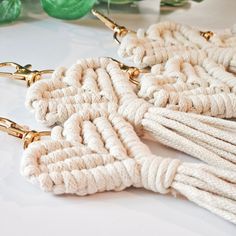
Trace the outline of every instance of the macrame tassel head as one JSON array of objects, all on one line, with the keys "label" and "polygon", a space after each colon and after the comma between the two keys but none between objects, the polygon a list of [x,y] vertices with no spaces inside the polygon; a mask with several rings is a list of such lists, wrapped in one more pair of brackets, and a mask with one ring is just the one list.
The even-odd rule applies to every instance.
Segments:
[{"label": "macrame tassel head", "polygon": [[196,49],[203,49],[213,47],[232,47],[236,46],[236,41],[233,28],[225,31],[223,33],[219,31],[213,31],[215,32],[205,30],[201,30],[198,28],[174,22],[159,22],[161,23],[154,24],[149,26],[146,32],[141,34],[137,33],[137,36],[141,37],[142,35],[154,41],[158,41],[160,46],[173,46],[171,45],[179,46]]},{"label": "macrame tassel head", "polygon": [[[148,28],[146,32],[140,29],[136,34],[126,34],[122,39],[118,51],[119,56],[131,60],[136,66],[141,67],[153,66],[153,65],[164,62],[174,55],[182,55],[188,51],[192,53],[196,52],[204,54],[219,63],[225,66],[227,63],[227,69],[232,72],[235,72],[235,60],[236,36],[231,32],[223,35],[219,33],[215,33],[208,31],[205,32],[194,29],[188,26],[172,22],[160,22],[160,23],[152,25]],[[213,51],[210,54],[208,50]],[[218,50],[218,53],[214,52]]]},{"label": "macrame tassel head", "polygon": [[73,114],[87,108],[92,107],[96,109],[108,109],[113,111],[117,109],[118,99],[112,84],[110,77],[115,76],[114,80],[121,78],[123,82],[124,93],[133,93],[128,80],[124,79],[123,73],[116,63],[107,58],[95,58],[93,59],[81,60],[77,63],[73,65],[67,70],[64,67],[56,69],[50,80],[42,80],[32,85],[28,90],[26,97],[26,107],[30,110],[34,112],[37,120],[46,125],[49,126],[60,123],[63,123]]},{"label": "macrame tassel head", "polygon": [[21,170],[22,174],[31,182],[37,183],[45,191],[57,194],[76,194],[81,196],[111,190],[120,191],[130,186],[143,187],[152,191],[163,194],[172,193],[179,193],[195,203],[236,224],[236,211],[235,207],[236,203],[236,176],[234,172],[216,168],[201,164],[195,164],[181,163],[179,160],[159,157],[152,154],[146,145],[141,142],[129,123],[116,113],[111,114],[107,113],[100,114],[91,110],[89,114],[80,115],[75,114],[65,123],[64,127],[55,127],[52,131],[52,140],[46,140],[33,143],[25,150],[22,161]]},{"label": "macrame tassel head", "polygon": [[182,56],[175,56],[166,61],[166,63],[158,64],[151,68],[151,73],[144,73],[140,79],[140,88],[138,92],[138,96],[158,107],[165,107],[169,109],[206,115],[215,117],[226,118],[232,118],[236,117],[236,76],[233,74],[228,72],[221,66],[216,63],[212,60],[196,53]]}]

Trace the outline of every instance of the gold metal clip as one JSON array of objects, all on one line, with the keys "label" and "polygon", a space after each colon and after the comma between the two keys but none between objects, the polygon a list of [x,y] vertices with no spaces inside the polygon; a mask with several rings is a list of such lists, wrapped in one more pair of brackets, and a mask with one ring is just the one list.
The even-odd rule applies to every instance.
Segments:
[{"label": "gold metal clip", "polygon": [[0,118],[0,130],[8,133],[9,135],[22,139],[24,143],[24,148],[27,148],[30,143],[40,140],[42,136],[48,136],[50,135],[50,131],[45,131],[39,132],[32,130],[28,130],[27,128],[20,125],[8,119],[1,117]]},{"label": "gold metal clip", "polygon": [[92,9],[92,14],[102,21],[106,26],[114,32],[113,37],[114,38],[116,42],[120,44],[120,39],[119,41],[118,37],[122,37],[126,35],[129,32],[133,32],[129,30],[126,27],[122,26],[119,25],[104,15],[98,11],[94,9]]},{"label": "gold metal clip", "polygon": [[16,71],[12,73],[8,72],[0,72],[0,78],[1,76],[6,77],[12,79],[20,80],[24,80],[27,82],[27,86],[30,86],[35,82],[41,79],[43,74],[48,74],[53,72],[53,70],[40,70],[42,71],[35,70],[31,70],[32,66],[33,65],[28,64],[24,66],[22,66],[14,62],[2,62],[4,63],[0,63],[0,67],[13,67],[17,70]]},{"label": "gold metal clip", "polygon": [[210,39],[214,34],[212,31],[200,31],[200,35],[206,39],[208,42]]},{"label": "gold metal clip", "polygon": [[109,57],[111,60],[117,63],[118,63],[119,67],[125,72],[129,74],[129,78],[130,82],[131,82],[137,86],[141,85],[140,84],[140,83],[137,78],[138,78],[141,73],[147,73],[147,69],[140,69],[136,67],[130,66],[127,65],[113,58]]}]

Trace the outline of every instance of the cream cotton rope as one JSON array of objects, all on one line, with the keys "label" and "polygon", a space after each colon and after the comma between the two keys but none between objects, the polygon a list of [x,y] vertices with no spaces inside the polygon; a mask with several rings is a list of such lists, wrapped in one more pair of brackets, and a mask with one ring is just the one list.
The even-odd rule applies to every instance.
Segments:
[{"label": "cream cotton rope", "polygon": [[76,194],[80,196],[101,192],[114,190],[119,191],[131,186],[144,188],[155,192],[164,194],[171,193],[175,195],[179,193],[200,206],[205,208],[231,222],[236,224],[236,175],[234,171],[226,170],[204,164],[183,163],[176,159],[164,158],[152,154],[146,145],[141,142],[135,132],[132,126],[119,115],[115,113],[110,114],[104,111],[100,110],[87,109],[75,114],[65,122],[64,127],[58,126],[52,129],[52,136],[53,140],[45,140],[32,143],[24,152],[21,167],[21,173],[31,182],[39,184],[44,191],[56,194]]},{"label": "cream cotton rope", "polygon": [[221,66],[210,59],[198,54],[186,54],[182,56],[174,56],[164,63],[155,65],[151,69],[151,73],[145,73],[141,76],[140,83],[140,88],[137,92],[139,97],[141,97],[157,106],[185,112],[190,112],[223,118],[231,118],[236,117],[236,76],[233,74],[228,72]]},{"label": "cream cotton rope", "polygon": [[142,36],[140,35],[145,35],[146,37],[159,43],[160,46],[171,46],[173,45],[199,49],[204,49],[210,47],[236,47],[236,42],[235,25],[230,29],[228,29],[211,32],[209,36],[204,36],[204,32],[206,35],[208,31],[200,30],[198,28],[189,26],[187,25],[174,22],[170,22],[166,21],[167,22],[162,22],[155,24],[149,26],[146,32],[141,29],[137,31],[137,35]]},{"label": "cream cotton rope", "polygon": [[136,66],[143,67],[151,66],[165,61],[175,55],[181,55],[189,51],[192,53],[197,52],[201,54],[205,54],[205,57],[209,57],[215,60],[216,63],[224,65],[230,72],[236,72],[236,37],[234,32],[225,34],[219,34],[215,33],[210,37],[208,41],[200,35],[199,31],[187,26],[172,22],[161,22],[157,24],[151,25],[146,32],[142,29],[138,30],[136,34],[132,33],[129,33],[122,38],[118,51],[120,57],[128,59],[135,63]]},{"label": "cream cotton rope", "polygon": [[37,120],[49,126],[58,123],[63,123],[73,114],[91,108],[103,110],[111,112],[117,112],[129,121],[134,127],[139,136],[146,138],[150,138],[173,148],[184,152],[212,165],[234,170],[236,170],[236,133],[236,125],[234,122],[188,113],[178,112],[163,108],[158,107],[147,101],[138,97],[134,91],[135,87],[129,81],[128,74],[122,71],[117,63],[107,58],[96,58],[94,59],[84,59],[79,61],[69,69],[61,68],[55,71],[51,80],[43,80],[37,82],[29,88],[26,99],[26,105],[30,110],[34,112]]}]

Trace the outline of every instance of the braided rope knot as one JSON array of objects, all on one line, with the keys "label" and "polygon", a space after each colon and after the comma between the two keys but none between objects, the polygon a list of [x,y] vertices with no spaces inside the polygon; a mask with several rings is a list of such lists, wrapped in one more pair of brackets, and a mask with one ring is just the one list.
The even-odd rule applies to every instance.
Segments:
[{"label": "braided rope knot", "polygon": [[159,157],[155,157],[157,158],[142,159],[141,162],[141,177],[142,185],[147,189],[164,194],[170,192],[171,188],[170,188],[177,172],[177,170],[181,162],[177,159],[171,159],[169,158],[163,159]]},{"label": "braided rope knot", "polygon": [[142,122],[144,116],[150,107],[154,106],[142,99],[138,99],[137,97],[131,96],[125,96],[122,100],[121,104],[118,110],[119,114],[120,114],[127,119],[130,123],[134,125],[136,133],[137,132],[141,137],[143,133]]}]

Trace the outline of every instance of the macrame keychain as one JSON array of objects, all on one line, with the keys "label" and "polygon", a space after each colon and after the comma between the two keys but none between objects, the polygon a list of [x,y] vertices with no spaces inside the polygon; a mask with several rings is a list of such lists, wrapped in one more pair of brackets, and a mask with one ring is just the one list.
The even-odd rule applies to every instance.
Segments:
[{"label": "macrame keychain", "polygon": [[212,60],[199,54],[187,54],[180,56],[174,56],[165,62],[151,67],[151,72],[140,75],[139,88],[137,92],[139,97],[142,98],[159,107],[163,107],[184,112],[189,112],[223,118],[236,118],[236,76],[233,74],[226,71],[225,68],[219,65]]},{"label": "macrame keychain", "polygon": [[[92,59],[83,59],[78,62],[67,70],[62,67],[57,69],[52,75],[52,79],[38,81],[29,88],[26,98],[26,105],[28,109],[34,112],[37,120],[46,125],[50,126],[56,124],[63,123],[73,114],[88,108],[97,108],[111,112],[117,112],[129,121],[134,127],[140,137],[150,138],[163,144],[184,152],[212,165],[218,166],[230,169],[236,170],[236,134],[235,136],[236,125],[234,122],[188,113],[179,112],[157,107],[150,102],[138,97],[135,91],[135,87],[130,81],[129,73],[122,71],[120,64],[108,58],[96,58]],[[131,74],[136,74],[138,70],[130,70]],[[136,82],[132,77],[131,81]]]},{"label": "macrame keychain", "polygon": [[236,31],[235,26],[230,30],[226,30],[222,33],[214,33],[210,31],[201,31],[188,26],[172,22],[161,22],[150,26],[146,32],[141,29],[136,32],[128,30],[126,27],[118,25],[108,18],[96,10],[92,10],[93,14],[101,20],[109,28],[114,31],[114,39],[120,44],[118,54],[123,58],[127,58],[133,62],[136,66],[141,67],[153,66],[153,65],[165,62],[168,59],[175,55],[181,55],[186,52],[191,53],[200,53],[212,59],[217,63],[224,66],[228,70],[232,72],[236,72]]},{"label": "macrame keychain", "polygon": [[[235,83],[236,79],[235,75],[226,71],[226,69],[236,72],[236,60],[231,62],[231,57],[236,53],[232,48],[222,48],[218,47],[236,47],[236,30],[234,29],[225,31],[221,33],[205,32],[193,29],[188,26],[167,22],[155,24],[149,27],[146,33],[143,37],[144,41],[136,45],[122,43],[126,41],[125,37],[137,37],[138,33],[131,32],[123,26],[118,25],[94,9],[92,13],[105,23],[108,27],[114,31],[114,38],[121,44],[119,50],[124,57],[133,55],[132,60],[140,67],[152,66],[151,73],[144,74],[139,84],[141,88],[137,94],[141,97],[157,106],[164,107],[185,112],[190,112],[223,118],[232,118],[236,116]],[[150,48],[146,47],[147,43],[143,42],[147,39],[152,44]],[[192,50],[187,48],[203,48],[207,50]],[[156,47],[157,49],[156,53],[150,54]],[[142,53],[145,51],[141,48],[146,48],[148,53]],[[118,37],[123,38],[120,43]],[[214,60],[220,62],[220,64],[214,62]],[[145,62],[143,65],[140,61]]]},{"label": "macrame keychain", "polygon": [[38,139],[48,133],[42,132],[31,131],[22,127],[11,121],[3,118],[0,119],[0,128],[6,131],[10,134],[23,139],[25,148],[23,155],[21,167],[21,172],[24,177],[31,182],[39,185],[42,190],[56,194],[76,194],[80,196],[101,192],[114,190],[119,191],[131,186],[144,188],[159,193],[165,194],[170,193],[175,196],[177,192],[193,202],[233,223],[236,223],[236,175],[234,171],[226,170],[203,164],[184,163],[176,159],[164,158],[152,154],[146,145],[141,142],[129,123],[116,113],[108,113],[99,109],[88,109],[73,115],[65,122],[64,127],[58,126],[54,127],[50,139],[38,141]]}]

